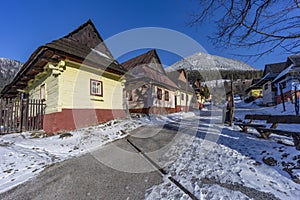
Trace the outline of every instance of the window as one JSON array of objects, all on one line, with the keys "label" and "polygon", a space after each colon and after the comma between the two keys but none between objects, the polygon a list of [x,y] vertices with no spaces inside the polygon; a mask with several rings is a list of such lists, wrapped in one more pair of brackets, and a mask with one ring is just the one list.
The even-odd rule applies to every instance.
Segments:
[{"label": "window", "polygon": [[181,100],[184,100],[184,94],[182,92],[181,96]]},{"label": "window", "polygon": [[282,89],[286,88],[286,82],[282,82],[281,84],[280,82]]},{"label": "window", "polygon": [[268,84],[265,84],[264,89],[264,90],[268,90]]},{"label": "window", "polygon": [[162,98],[162,89],[158,88],[157,89],[157,97],[160,101]]},{"label": "window", "polygon": [[133,92],[134,91],[130,90],[127,92],[128,97],[127,95],[128,99],[128,101],[133,101],[133,96],[132,98],[133,94],[132,96]]},{"label": "window", "polygon": [[103,95],[103,85],[102,81],[92,80],[90,80],[90,93],[91,95],[100,96],[102,97]]},{"label": "window", "polygon": [[45,101],[46,99],[46,95],[45,84],[42,84],[40,87],[40,100]]},{"label": "window", "polygon": [[169,101],[169,91],[165,91],[165,101]]}]

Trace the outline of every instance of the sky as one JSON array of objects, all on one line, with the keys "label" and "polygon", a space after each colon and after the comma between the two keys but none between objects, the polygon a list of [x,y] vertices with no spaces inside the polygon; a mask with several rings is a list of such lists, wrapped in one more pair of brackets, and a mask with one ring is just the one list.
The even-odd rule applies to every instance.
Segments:
[{"label": "sky", "polygon": [[[257,61],[247,59],[235,56],[233,54],[244,51],[237,49],[236,52],[225,49],[215,48],[211,42],[207,37],[215,32],[215,28],[212,21],[192,27],[187,24],[191,21],[191,13],[197,11],[197,0],[92,0],[45,0],[41,1],[35,0],[5,0],[0,2],[0,57],[8,58],[24,62],[29,58],[36,48],[46,43],[64,36],[78,27],[89,19],[93,21],[101,36],[105,40],[125,31],[138,28],[151,27],[165,28],[179,32],[196,41],[210,54],[241,60],[254,67],[259,69],[263,69],[265,64],[286,61],[287,55],[275,51],[274,54],[268,55]],[[170,65],[178,61],[181,57],[171,52],[158,50],[158,53],[164,65]],[[145,52],[145,50],[137,50],[115,59],[120,62],[124,61],[141,53]]]}]

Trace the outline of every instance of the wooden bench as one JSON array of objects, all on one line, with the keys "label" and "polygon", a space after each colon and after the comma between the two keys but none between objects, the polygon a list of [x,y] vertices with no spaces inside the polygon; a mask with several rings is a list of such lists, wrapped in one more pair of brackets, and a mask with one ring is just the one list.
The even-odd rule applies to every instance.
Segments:
[{"label": "wooden bench", "polygon": [[270,116],[268,120],[267,118],[267,123],[272,123],[271,127],[270,128],[260,127],[256,128],[263,138],[268,139],[270,135],[272,133],[289,137],[292,137],[297,150],[300,150],[300,129],[299,131],[295,131],[283,130],[277,129],[279,123],[280,124],[300,124],[300,116],[290,115],[272,115],[274,116]]},{"label": "wooden bench", "polygon": [[236,122],[233,124],[239,126],[242,130],[240,131],[245,132],[249,131],[248,130],[248,127],[252,127],[256,129],[259,128],[265,128],[266,126],[266,124],[254,124],[253,122],[256,120],[267,121],[269,119],[270,115],[256,114],[250,115],[252,114],[247,114],[244,119],[246,120],[250,120],[247,122]]}]

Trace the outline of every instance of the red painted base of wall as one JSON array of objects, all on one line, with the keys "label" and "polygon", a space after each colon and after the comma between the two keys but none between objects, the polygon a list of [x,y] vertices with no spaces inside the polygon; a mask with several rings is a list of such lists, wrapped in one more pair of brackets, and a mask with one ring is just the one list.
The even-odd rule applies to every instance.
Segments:
[{"label": "red painted base of wall", "polygon": [[175,110],[176,108],[176,112],[187,112],[192,111],[192,107],[186,106],[176,106]]},{"label": "red painted base of wall", "polygon": [[168,114],[178,112],[185,112],[192,111],[192,107],[180,106],[176,106],[175,108],[161,107],[142,108],[138,109],[129,109],[129,112],[132,113],[137,113],[154,114]]},{"label": "red painted base of wall", "polygon": [[159,107],[150,107],[152,108],[147,108],[133,109],[129,109],[129,112],[132,113],[137,113],[154,114],[168,114],[176,112],[175,108]]},{"label": "red painted base of wall", "polygon": [[126,115],[124,110],[96,109],[98,110],[92,109],[62,109],[62,112],[53,113],[44,115],[43,126],[44,131],[48,134],[54,134],[54,133],[67,131],[98,124],[114,119],[119,118],[124,118]]},{"label": "red painted base of wall", "polygon": [[[294,93],[293,93],[290,91],[287,92],[283,94],[285,101],[289,101],[294,98]],[[282,102],[281,95],[277,95],[279,96],[276,96],[277,104],[283,103]],[[299,99],[300,95],[300,91],[297,92],[297,96]]]}]

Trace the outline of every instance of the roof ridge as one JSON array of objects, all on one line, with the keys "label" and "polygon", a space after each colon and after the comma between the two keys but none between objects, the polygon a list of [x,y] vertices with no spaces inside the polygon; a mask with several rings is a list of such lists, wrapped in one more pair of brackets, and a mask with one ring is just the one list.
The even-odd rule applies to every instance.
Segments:
[{"label": "roof ridge", "polygon": [[71,38],[69,37],[77,33],[85,27],[88,27],[86,26],[91,25],[99,38],[100,38],[102,42],[103,40],[96,27],[92,21],[91,19],[88,19],[86,22],[80,25],[72,31],[67,34],[68,35],[63,36],[63,38]]}]

